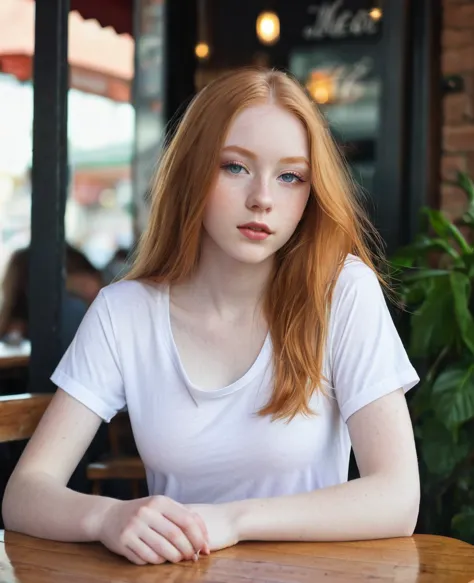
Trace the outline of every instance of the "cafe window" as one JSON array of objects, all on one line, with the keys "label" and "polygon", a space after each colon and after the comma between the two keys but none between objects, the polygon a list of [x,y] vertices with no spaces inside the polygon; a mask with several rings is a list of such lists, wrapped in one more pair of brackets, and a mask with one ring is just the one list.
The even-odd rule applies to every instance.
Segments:
[{"label": "cafe window", "polygon": [[340,45],[336,47],[299,49],[292,52],[289,59],[289,69],[306,88],[311,96],[319,105],[328,120],[332,132],[350,164],[355,178],[365,190],[373,192],[376,163],[376,146],[379,132],[381,81],[379,73],[380,65],[380,53],[375,45]]},{"label": "cafe window", "polygon": [[[131,87],[133,76],[133,39],[127,35],[119,35],[111,30],[104,30],[96,21],[86,21],[75,11],[69,14],[69,62],[70,66],[69,115],[69,164],[68,197],[66,219],[66,236],[69,242],[83,251],[97,268],[102,269],[119,249],[132,247],[133,230],[131,170],[134,135],[134,110],[131,102]],[[0,280],[13,251],[29,245],[30,239],[33,98],[34,4],[26,0],[20,0],[0,7]]]}]

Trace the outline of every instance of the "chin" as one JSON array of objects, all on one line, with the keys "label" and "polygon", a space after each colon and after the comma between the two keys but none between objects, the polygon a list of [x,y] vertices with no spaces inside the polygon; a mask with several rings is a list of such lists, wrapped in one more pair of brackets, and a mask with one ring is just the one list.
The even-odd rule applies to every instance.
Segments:
[{"label": "chin", "polygon": [[239,240],[226,238],[224,236],[218,237],[212,237],[206,231],[203,240],[203,247],[210,251],[212,255],[218,255],[223,254],[232,260],[242,264],[255,265],[268,262],[274,255],[276,251],[275,245],[266,245]]},{"label": "chin", "polygon": [[274,256],[274,253],[264,249],[260,248],[256,248],[254,249],[240,250],[240,252],[235,251],[227,253],[231,258],[243,264],[256,265],[267,262],[269,260]]}]

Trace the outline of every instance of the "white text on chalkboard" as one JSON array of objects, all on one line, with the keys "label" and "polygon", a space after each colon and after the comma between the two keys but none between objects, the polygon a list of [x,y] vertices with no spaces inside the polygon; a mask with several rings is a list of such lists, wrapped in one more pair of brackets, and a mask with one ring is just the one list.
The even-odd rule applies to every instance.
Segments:
[{"label": "white text on chalkboard", "polygon": [[308,7],[308,14],[315,14],[315,20],[313,24],[305,27],[303,30],[303,37],[308,40],[317,40],[327,38],[341,39],[353,36],[357,37],[376,34],[378,30],[378,22],[372,18],[367,10],[360,9],[356,11],[344,8],[344,4],[343,0],[335,0],[332,2],[325,2],[319,5],[312,5]]}]

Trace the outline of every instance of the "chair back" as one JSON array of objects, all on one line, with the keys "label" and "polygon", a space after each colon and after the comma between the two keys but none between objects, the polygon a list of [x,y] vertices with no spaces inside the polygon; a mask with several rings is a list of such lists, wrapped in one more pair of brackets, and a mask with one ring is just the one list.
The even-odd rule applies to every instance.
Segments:
[{"label": "chair back", "polygon": [[25,393],[23,394],[0,396],[0,443],[23,440],[31,437],[50,402],[54,394],[35,394]]}]

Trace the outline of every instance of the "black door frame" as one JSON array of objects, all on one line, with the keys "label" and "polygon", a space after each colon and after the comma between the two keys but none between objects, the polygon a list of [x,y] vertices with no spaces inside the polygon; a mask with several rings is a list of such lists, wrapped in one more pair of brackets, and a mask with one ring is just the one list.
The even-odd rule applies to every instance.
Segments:
[{"label": "black door frame", "polygon": [[403,216],[408,219],[403,222],[400,237],[401,244],[405,244],[413,239],[419,228],[419,209],[426,205],[439,208],[440,200],[440,171],[441,153],[442,105],[441,45],[442,15],[441,0],[414,0],[412,4],[411,33],[411,78],[409,82],[411,87],[409,142],[407,168],[410,175],[403,208]]},{"label": "black door frame", "polygon": [[383,78],[383,89],[375,187],[379,202],[377,212],[379,222],[388,227],[382,234],[386,242],[388,254],[412,240],[418,229],[419,210],[424,205],[438,205],[441,119],[441,85],[440,64],[441,0],[393,0],[384,4],[384,18],[387,22],[382,45],[386,61]]},{"label": "black door frame", "polygon": [[49,379],[61,355],[61,319],[64,289],[64,273],[65,243],[64,220],[68,182],[68,152],[67,135],[68,119],[67,110],[69,77],[68,56],[68,28],[69,0],[44,0],[35,3],[35,31],[33,135],[31,230],[29,282],[29,334],[31,342],[31,353],[29,370],[30,392],[50,392],[54,387]]}]

